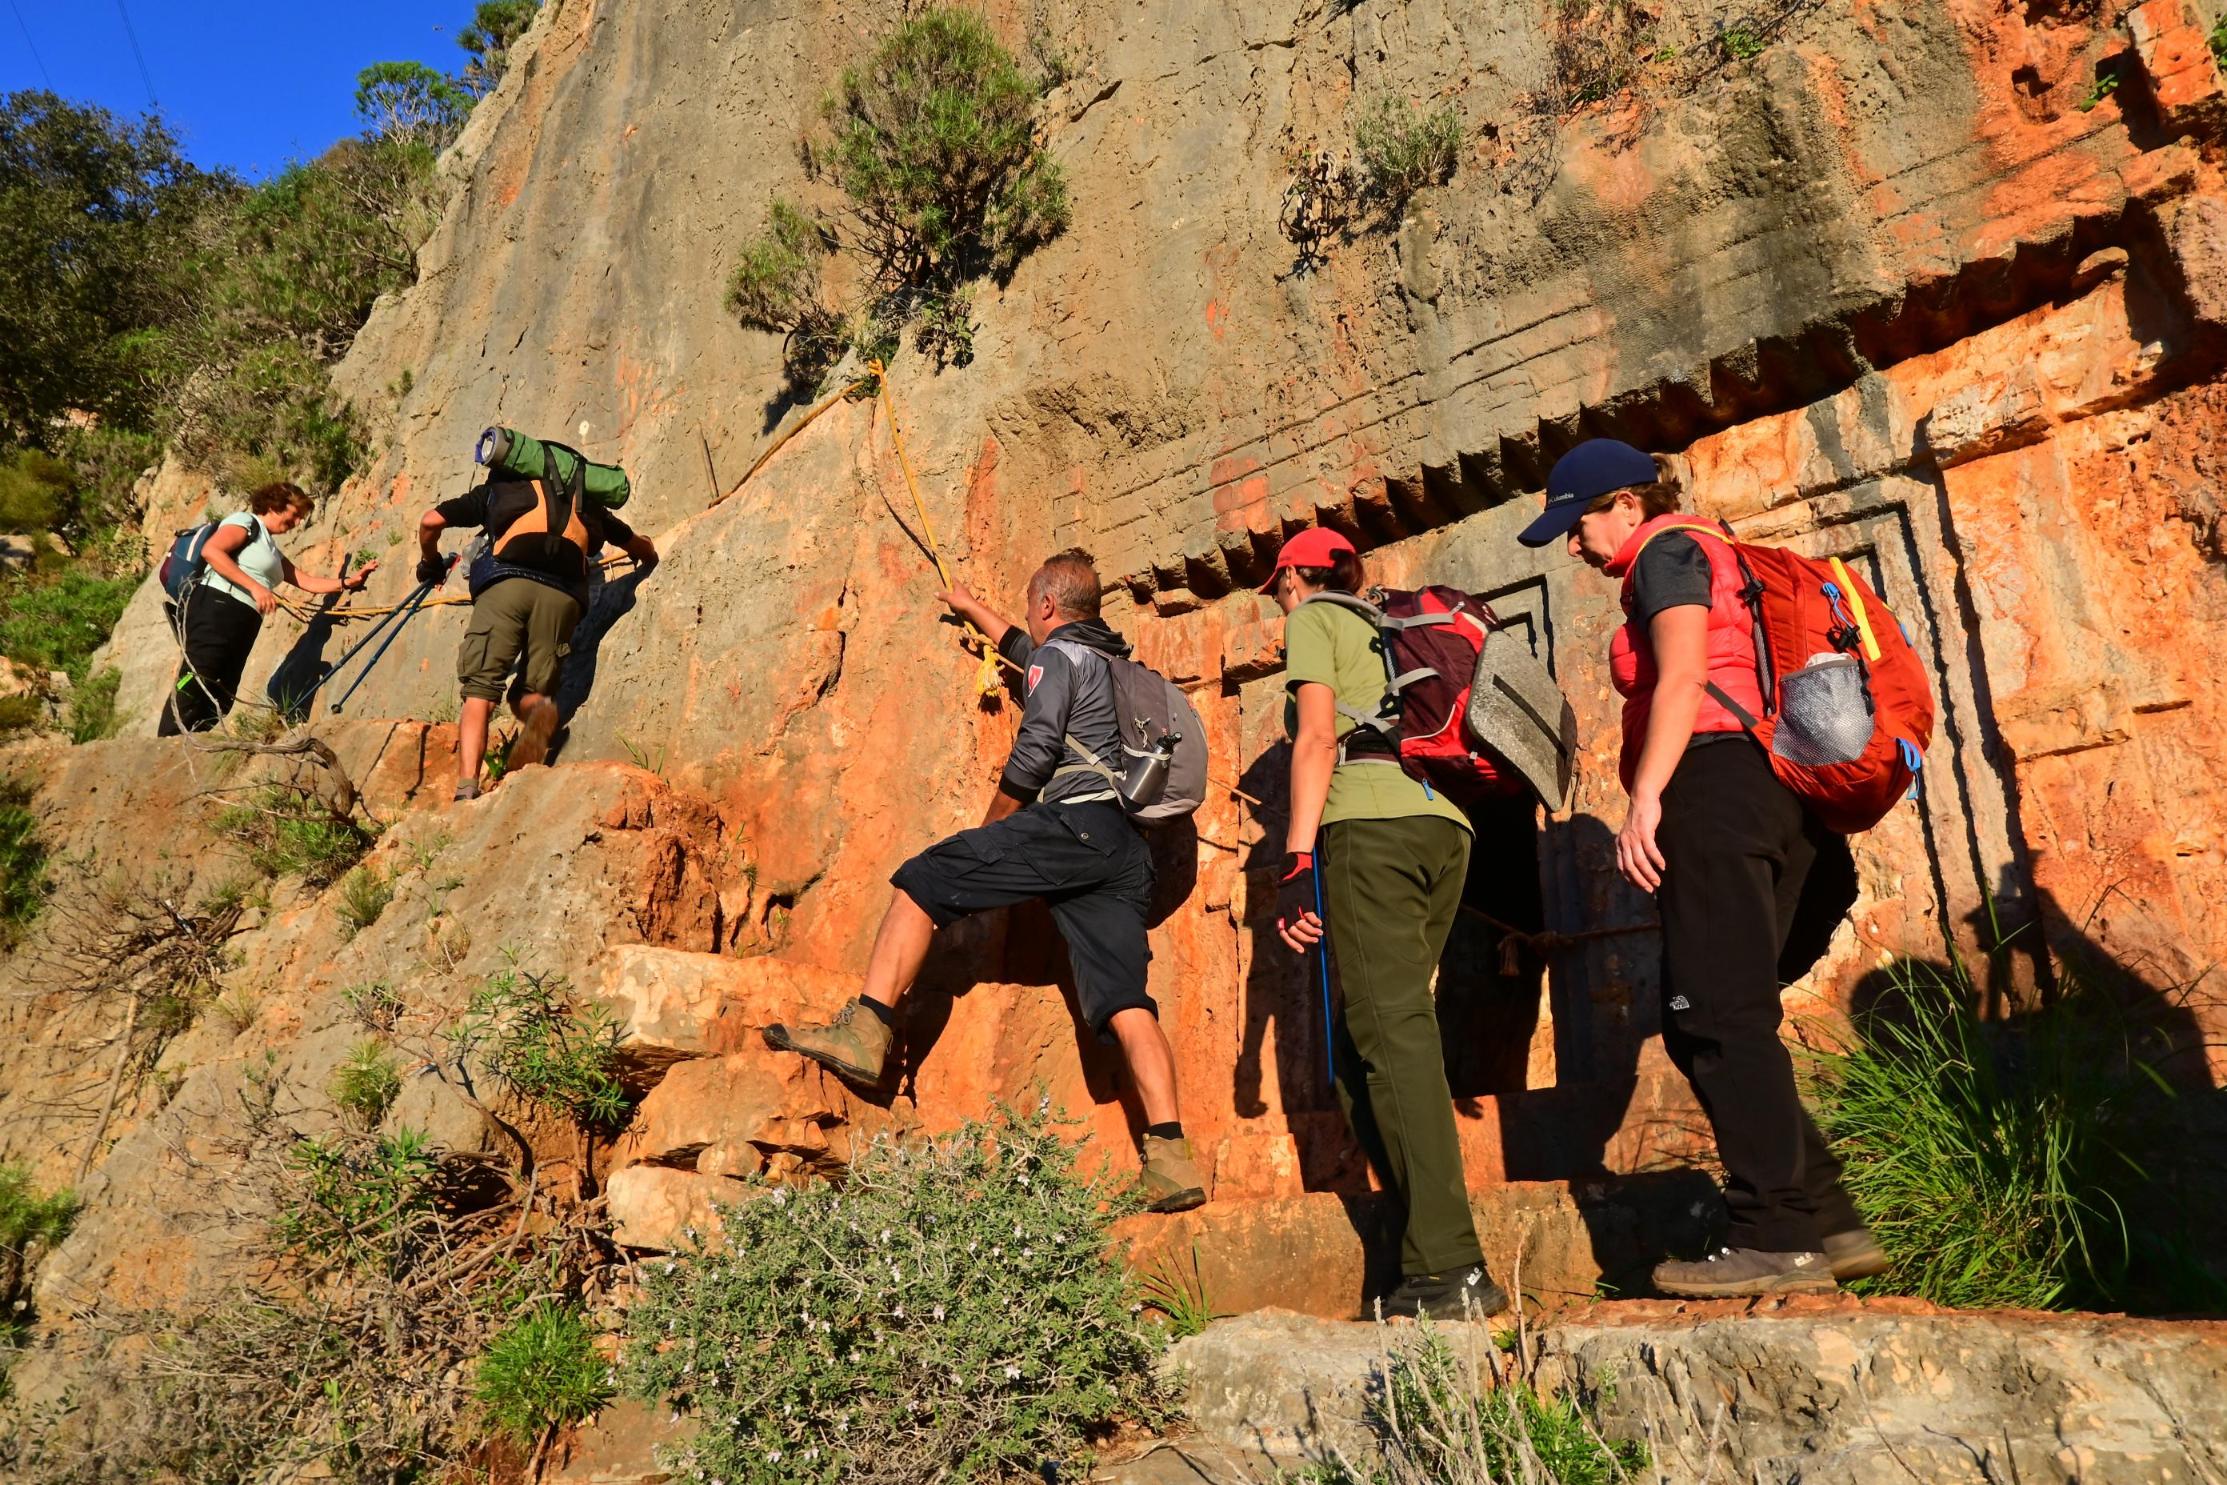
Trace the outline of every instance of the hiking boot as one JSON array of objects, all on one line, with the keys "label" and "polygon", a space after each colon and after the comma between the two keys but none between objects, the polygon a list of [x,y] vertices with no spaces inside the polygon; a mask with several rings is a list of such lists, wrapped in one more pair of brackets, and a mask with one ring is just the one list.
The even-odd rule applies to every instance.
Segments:
[{"label": "hiking boot", "polygon": [[559,720],[558,709],[554,701],[542,700],[523,717],[520,734],[511,747],[506,762],[506,771],[544,763]]},{"label": "hiking boot", "polygon": [[1860,1227],[1849,1231],[1826,1236],[1822,1241],[1823,1250],[1836,1281],[1844,1282],[1883,1274],[1891,1265],[1891,1260],[1868,1229]]},{"label": "hiking boot", "polygon": [[1766,1252],[1762,1250],[1725,1248],[1699,1261],[1668,1260],[1656,1266],[1651,1277],[1655,1288],[1666,1295],[1691,1298],[1729,1298],[1832,1293],[1837,1288],[1829,1261],[1823,1252]]},{"label": "hiking boot", "polygon": [[[1427,1318],[1436,1321],[1490,1318],[1508,1307],[1509,1295],[1491,1279],[1482,1264],[1443,1273],[1403,1276],[1400,1284],[1380,1301],[1382,1318]],[[1375,1318],[1374,1308],[1362,1318]]]},{"label": "hiking boot", "polygon": [[480,798],[481,787],[476,780],[458,782],[451,802],[464,802]]},{"label": "hiking boot", "polygon": [[1141,1154],[1144,1165],[1138,1188],[1150,1212],[1174,1213],[1197,1208],[1206,1201],[1206,1193],[1187,1138],[1168,1139],[1146,1134],[1143,1138]]},{"label": "hiking boot", "polygon": [[853,1082],[870,1089],[878,1085],[883,1077],[893,1040],[893,1029],[855,998],[843,1006],[830,1023],[821,1026],[805,1025],[792,1028],[779,1024],[766,1027],[762,1035],[770,1046],[806,1056]]}]

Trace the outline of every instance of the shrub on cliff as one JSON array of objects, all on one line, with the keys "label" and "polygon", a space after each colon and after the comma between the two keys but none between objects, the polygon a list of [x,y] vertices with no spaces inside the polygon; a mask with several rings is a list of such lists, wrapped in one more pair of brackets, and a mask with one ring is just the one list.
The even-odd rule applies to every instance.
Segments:
[{"label": "shrub on cliff", "polygon": [[1290,1485],[1634,1485],[1656,1479],[1645,1444],[1606,1438],[1596,1415],[1601,1398],[1570,1389],[1550,1389],[1537,1374],[1523,1328],[1490,1337],[1484,1326],[1437,1327],[1427,1320],[1390,1340],[1376,1367],[1366,1409],[1374,1447],[1362,1451],[1333,1446],[1328,1457],[1290,1480]]},{"label": "shrub on cliff", "polygon": [[[812,389],[848,348],[886,357],[909,326],[917,347],[943,365],[971,357],[971,313],[966,286],[981,277],[1008,278],[1022,258],[1066,229],[1070,213],[1063,170],[1035,142],[1037,87],[977,13],[938,7],[904,22],[864,63],[847,69],[822,111],[831,134],[813,146],[813,160],[844,193],[850,206],[840,222],[819,221],[786,202],[775,202],[766,231],[745,248],[730,286],[729,303],[747,325],[787,335],[785,361],[794,391]],[[856,254],[866,286],[866,302],[847,312],[826,305],[818,291],[822,259],[836,245]]]},{"label": "shrub on cliff", "polygon": [[626,1322],[621,1371],[627,1389],[690,1415],[697,1432],[666,1461],[683,1479],[743,1485],[889,1485],[927,1480],[991,1480],[1040,1470],[1078,1455],[1092,1431],[1120,1415],[1152,1417],[1158,1408],[1148,1372],[1158,1343],[1140,1323],[1132,1278],[1104,1260],[1110,1191],[1076,1172],[1076,1154],[1040,1107],[918,1143],[883,1137],[858,1151],[841,1186],[761,1187],[722,1214],[723,1236],[717,1247],[651,1264]]},{"label": "shrub on cliff", "polygon": [[1887,995],[1860,1023],[1861,1039],[1847,1052],[1809,1054],[1819,1121],[1845,1161],[1848,1190],[1895,1266],[1859,1288],[1914,1295],[1958,1308],[2219,1308],[2227,1288],[2188,1255],[2206,1250],[2187,1210],[2157,1199],[2167,1167],[2197,1138],[2161,1069],[2168,1049],[2155,1022],[2144,1022],[2088,977],[2060,966],[2057,993],[2045,1007],[2009,1022],[1982,1019],[1978,992],[1963,969],[1903,960],[1888,972]]},{"label": "shrub on cliff", "polygon": [[28,1326],[30,1275],[40,1256],[66,1236],[77,1213],[77,1202],[70,1192],[42,1192],[33,1184],[29,1167],[18,1163],[0,1164],[0,1367],[5,1367],[5,1350],[18,1343]]},{"label": "shrub on cliff", "polygon": [[1460,114],[1451,106],[1424,115],[1396,94],[1378,95],[1355,127],[1355,151],[1366,195],[1394,218],[1420,190],[1449,180],[1458,166],[1461,131]]},{"label": "shrub on cliff", "polygon": [[0,776],[0,954],[14,948],[45,902],[47,853],[39,832],[38,820],[29,807],[34,790],[28,782],[11,776]]}]

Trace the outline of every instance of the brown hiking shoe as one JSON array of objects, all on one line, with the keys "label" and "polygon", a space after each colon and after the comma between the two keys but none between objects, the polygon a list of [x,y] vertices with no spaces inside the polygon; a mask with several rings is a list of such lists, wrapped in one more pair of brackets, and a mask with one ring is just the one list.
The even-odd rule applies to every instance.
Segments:
[{"label": "brown hiking shoe", "polygon": [[523,717],[520,734],[514,742],[506,759],[506,771],[544,763],[559,720],[558,708],[553,701],[543,700]]},{"label": "brown hiking shoe", "polygon": [[1693,1298],[1729,1298],[1832,1293],[1837,1287],[1828,1261],[1822,1252],[1767,1252],[1758,1250],[1725,1248],[1699,1261],[1667,1261],[1656,1265],[1652,1275],[1654,1287],[1666,1295]]},{"label": "brown hiking shoe", "polygon": [[770,1046],[806,1056],[849,1080],[869,1088],[881,1083],[893,1041],[892,1028],[855,998],[844,1005],[829,1024],[795,1026],[775,1025],[764,1028],[763,1037]]},{"label": "brown hiking shoe", "polygon": [[1138,1188],[1150,1212],[1173,1213],[1194,1209],[1206,1201],[1206,1193],[1187,1138],[1170,1140],[1147,1134],[1143,1139],[1141,1154],[1144,1165]]},{"label": "brown hiking shoe", "polygon": [[1821,1243],[1835,1280],[1844,1282],[1883,1274],[1891,1265],[1890,1258],[1868,1229],[1860,1228],[1826,1236]]}]

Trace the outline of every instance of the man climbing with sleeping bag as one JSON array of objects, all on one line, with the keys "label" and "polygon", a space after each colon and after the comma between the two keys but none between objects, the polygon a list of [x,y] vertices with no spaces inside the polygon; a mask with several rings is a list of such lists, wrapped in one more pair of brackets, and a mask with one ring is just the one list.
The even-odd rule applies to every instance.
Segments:
[{"label": "man climbing with sleeping bag", "polygon": [[803,1054],[864,1087],[880,1083],[890,1061],[896,1006],[916,978],[936,931],[966,916],[1032,899],[1045,900],[1068,948],[1080,1007],[1093,1030],[1119,1044],[1144,1113],[1142,1194],[1151,1210],[1171,1213],[1199,1206],[1206,1194],[1179,1121],[1174,1060],[1148,989],[1146,916],[1154,878],[1150,854],[1107,774],[1089,760],[1121,756],[1112,672],[1101,656],[1126,657],[1130,646],[1100,620],[1100,582],[1089,555],[1071,549],[1047,559],[1027,584],[1025,627],[1010,624],[958,586],[940,596],[958,615],[977,626],[1025,675],[1023,718],[983,824],[935,844],[901,865],[893,875],[894,897],[879,929],[861,993],[825,1025],[770,1026],[764,1034],[771,1045]]},{"label": "man climbing with sleeping bag", "polygon": [[555,696],[571,637],[587,607],[591,556],[607,541],[618,546],[646,572],[659,560],[653,543],[584,496],[578,465],[571,480],[556,479],[553,465],[545,478],[522,479],[495,473],[467,494],[440,503],[421,517],[418,580],[439,583],[449,570],[438,549],[442,533],[452,527],[485,528],[489,546],[466,573],[474,611],[458,653],[457,673],[461,694],[456,801],[476,798],[491,718],[515,669],[510,701],[523,730],[507,761],[512,769],[544,761],[560,719]]}]

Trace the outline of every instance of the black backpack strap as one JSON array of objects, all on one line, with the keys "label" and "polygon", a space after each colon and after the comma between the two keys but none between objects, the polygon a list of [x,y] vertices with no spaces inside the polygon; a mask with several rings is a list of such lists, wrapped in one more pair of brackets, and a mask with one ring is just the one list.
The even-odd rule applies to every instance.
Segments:
[{"label": "black backpack strap", "polygon": [[558,476],[555,453],[562,446],[544,443],[543,448],[544,476],[543,480],[544,498],[548,508],[548,536],[560,541],[576,507],[577,498],[584,486],[584,463],[574,450],[575,467],[573,481],[561,481]]}]

